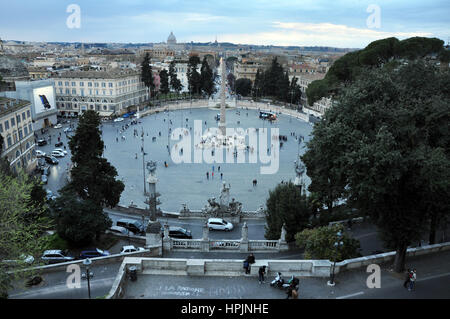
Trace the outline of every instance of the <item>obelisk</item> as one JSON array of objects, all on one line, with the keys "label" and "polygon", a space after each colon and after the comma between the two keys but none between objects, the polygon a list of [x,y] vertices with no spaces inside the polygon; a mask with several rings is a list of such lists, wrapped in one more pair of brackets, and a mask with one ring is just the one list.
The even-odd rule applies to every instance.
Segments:
[{"label": "obelisk", "polygon": [[225,62],[224,64],[223,58],[220,59],[221,75],[221,95],[220,116],[220,120],[219,127],[220,131],[223,136],[226,136],[226,115],[225,94],[225,81],[226,77]]}]

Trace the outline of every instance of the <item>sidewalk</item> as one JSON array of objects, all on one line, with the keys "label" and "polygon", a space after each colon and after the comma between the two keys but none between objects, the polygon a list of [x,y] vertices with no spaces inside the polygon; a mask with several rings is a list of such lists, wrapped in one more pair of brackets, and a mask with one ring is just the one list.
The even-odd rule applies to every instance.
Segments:
[{"label": "sidewalk", "polygon": [[[403,288],[404,275],[393,273],[389,268],[391,264],[381,265],[381,288],[369,289],[365,283],[370,274],[366,272],[366,268],[346,272],[336,275],[336,287],[331,287],[327,285],[328,278],[316,278],[304,277],[300,278],[299,299],[306,299],[387,298],[411,299],[420,298],[450,298],[450,291],[447,286],[450,279],[450,251],[411,258],[407,260],[407,267],[416,268],[418,276],[416,287],[417,291],[410,292]],[[285,291],[268,286],[273,277],[266,278],[266,283],[260,285],[257,278],[248,276],[234,277],[211,277],[140,275],[136,282],[129,282],[125,288],[124,299],[143,298],[178,299],[196,299],[200,298],[211,299],[280,299],[286,297]],[[289,274],[285,274],[285,279]]]}]

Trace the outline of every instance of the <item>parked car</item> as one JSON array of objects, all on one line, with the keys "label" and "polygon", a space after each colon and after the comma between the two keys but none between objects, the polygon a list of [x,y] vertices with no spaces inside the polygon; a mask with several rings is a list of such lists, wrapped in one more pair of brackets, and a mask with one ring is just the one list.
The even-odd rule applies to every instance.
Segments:
[{"label": "parked car", "polygon": [[[64,131],[65,133],[70,132],[72,132],[74,130],[70,127],[68,127],[64,129]],[[69,122],[70,124],[70,121]]]},{"label": "parked car", "polygon": [[64,155],[67,155],[67,151],[60,148],[55,148],[54,151],[62,152]]},{"label": "parked car", "polygon": [[46,162],[53,165],[56,165],[60,162],[53,156],[47,156],[47,155],[44,157]]},{"label": "parked car", "polygon": [[50,171],[49,166],[44,166],[42,167],[41,168],[41,172],[42,174],[47,176],[47,178],[50,174]]},{"label": "parked car", "polygon": [[114,122],[120,122],[125,120],[121,117],[114,119]]},{"label": "parked car", "polygon": [[63,142],[61,140],[59,143],[58,141],[55,145],[55,147],[58,147],[63,146]]},{"label": "parked car", "polygon": [[146,250],[142,247],[136,247],[132,245],[127,245],[129,246],[123,246],[120,252],[120,254],[122,254],[134,252],[142,251]]},{"label": "parked car", "polygon": [[92,248],[94,249],[89,249],[81,252],[80,255],[80,259],[93,258],[98,257],[109,256],[110,254],[108,251],[99,249],[97,248]]},{"label": "parked car", "polygon": [[49,183],[48,182],[48,178],[47,175],[43,174],[41,176],[41,182],[45,184]]},{"label": "parked car", "polygon": [[36,150],[36,157],[39,158],[43,157],[47,154],[46,153],[40,150]]},{"label": "parked car", "polygon": [[44,262],[49,263],[54,263],[72,261],[76,259],[72,256],[68,256],[67,251],[59,250],[45,250],[41,258]]},{"label": "parked car", "polygon": [[47,141],[44,139],[39,139],[37,142],[38,146],[42,146],[47,145]]},{"label": "parked car", "polygon": [[55,129],[59,129],[62,128],[62,124],[58,124],[54,126]]},{"label": "parked car", "polygon": [[58,157],[63,157],[66,155],[62,152],[58,151],[54,150],[53,152],[52,150],[51,156]]},{"label": "parked car", "polygon": [[220,230],[231,231],[233,228],[233,224],[221,218],[209,218],[207,224],[209,230]]},{"label": "parked car", "polygon": [[130,219],[121,219],[116,222],[117,227],[118,225],[127,229],[135,234],[141,234],[145,232],[145,229],[143,224],[136,220]]},{"label": "parked car", "polygon": [[46,196],[47,200],[55,200],[57,197],[52,194],[54,193],[50,190],[46,190],[46,194],[47,192]]},{"label": "parked car", "polygon": [[7,260],[2,260],[1,262],[6,265],[9,266],[14,266],[22,264],[30,265],[34,263],[34,259],[35,260],[33,256],[24,254],[21,254],[17,259]]},{"label": "parked car", "polygon": [[133,236],[134,234],[134,233],[130,231],[126,228],[121,226],[113,226],[109,228],[109,231],[116,234],[123,235],[127,235]]},{"label": "parked car", "polygon": [[[192,239],[192,235],[190,230],[185,229],[181,227],[174,226],[170,226],[169,229],[169,237],[183,239]],[[162,230],[164,229],[163,227]],[[164,236],[164,231],[163,234]]]}]

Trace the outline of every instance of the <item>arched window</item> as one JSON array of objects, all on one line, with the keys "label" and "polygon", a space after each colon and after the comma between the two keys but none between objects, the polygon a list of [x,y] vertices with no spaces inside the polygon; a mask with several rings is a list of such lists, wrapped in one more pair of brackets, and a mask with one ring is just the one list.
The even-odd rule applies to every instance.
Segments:
[{"label": "arched window", "polygon": [[16,152],[16,158],[20,157],[20,152],[18,149]]}]

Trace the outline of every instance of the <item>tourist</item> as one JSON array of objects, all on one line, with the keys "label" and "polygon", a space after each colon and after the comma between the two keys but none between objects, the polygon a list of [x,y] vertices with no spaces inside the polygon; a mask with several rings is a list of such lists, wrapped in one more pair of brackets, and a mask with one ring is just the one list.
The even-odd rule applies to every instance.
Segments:
[{"label": "tourist", "polygon": [[218,166],[218,171],[220,171],[220,166]]},{"label": "tourist", "polygon": [[209,172],[206,172],[206,176],[209,181]]},{"label": "tourist", "polygon": [[409,283],[409,287],[408,290],[411,291],[414,289],[416,278],[417,280],[416,273],[416,269],[413,269],[413,272],[412,270]]},{"label": "tourist", "polygon": [[250,273],[249,266],[248,258],[246,259],[245,259],[243,263],[243,267],[245,270],[245,274],[249,274]]},{"label": "tourist", "polygon": [[265,283],[264,279],[265,271],[266,266],[261,266],[258,271],[259,279],[259,284],[264,283]]},{"label": "tourist", "polygon": [[135,159],[139,158],[137,157],[137,153],[135,153]]},{"label": "tourist", "polygon": [[223,173],[221,173],[220,175],[221,181],[223,178]]},{"label": "tourist", "polygon": [[409,285],[411,273],[411,269],[408,268],[406,274],[405,280],[403,285],[405,289],[406,288],[409,286]]}]

